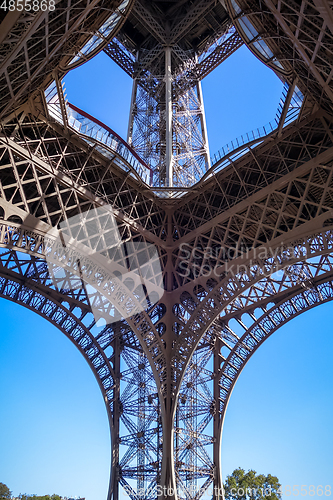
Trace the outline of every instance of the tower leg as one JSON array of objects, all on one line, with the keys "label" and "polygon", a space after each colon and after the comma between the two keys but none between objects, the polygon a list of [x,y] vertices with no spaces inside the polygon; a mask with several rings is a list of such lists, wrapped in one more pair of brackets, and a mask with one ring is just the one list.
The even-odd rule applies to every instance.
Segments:
[{"label": "tower leg", "polygon": [[221,363],[222,359],[221,356],[222,342],[219,334],[217,334],[215,339],[214,356],[214,374],[213,395],[215,404],[215,408],[213,422],[213,431],[214,441],[213,448],[214,468],[215,466],[214,475],[213,496],[213,500],[223,500],[222,490],[223,486],[221,470],[221,450],[220,413],[220,392],[219,383],[220,379],[219,375],[221,368]]},{"label": "tower leg", "polygon": [[176,483],[174,465],[174,416],[170,407],[172,402],[170,401],[166,402],[166,406],[165,410],[162,414],[163,438],[163,448],[162,465],[160,485],[164,492],[158,497],[161,499],[165,498],[177,500]]},{"label": "tower leg", "polygon": [[108,500],[119,500],[119,442],[120,420],[121,409],[120,394],[120,385],[121,371],[120,364],[121,348],[120,329],[118,324],[114,324],[114,338],[111,345],[113,349],[113,359],[115,379],[114,382],[115,387],[114,390],[114,399],[113,422],[113,433],[111,437],[112,455],[111,459],[112,463],[111,470],[111,475],[110,490],[108,496]]},{"label": "tower leg", "polygon": [[173,168],[172,164],[173,150],[173,141],[172,118],[172,84],[171,61],[171,48],[166,46],[165,51],[165,90],[166,106],[165,110],[166,114],[166,160],[166,185],[170,187],[173,185]]},{"label": "tower leg", "polygon": [[132,143],[134,120],[135,106],[137,94],[137,82],[135,78],[133,81],[132,89],[131,102],[130,108],[129,119],[127,135],[127,141],[130,146]]},{"label": "tower leg", "polygon": [[200,118],[202,137],[204,147],[205,151],[206,165],[207,170],[211,167],[208,138],[206,120],[204,105],[202,90],[201,81],[198,81],[196,85],[198,98],[200,105]]}]

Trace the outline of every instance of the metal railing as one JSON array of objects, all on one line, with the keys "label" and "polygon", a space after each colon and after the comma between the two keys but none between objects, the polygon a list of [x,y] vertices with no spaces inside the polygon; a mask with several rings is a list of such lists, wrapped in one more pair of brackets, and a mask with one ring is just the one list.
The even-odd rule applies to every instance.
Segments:
[{"label": "metal railing", "polygon": [[274,120],[270,122],[264,126],[260,127],[242,135],[231,141],[221,148],[211,159],[212,166],[237,149],[261,138],[264,138],[276,129],[278,125],[275,118]]},{"label": "metal railing", "polygon": [[[146,184],[152,185],[152,170],[128,144],[118,134],[101,122],[65,100],[65,104],[67,119],[67,125],[81,136],[87,142],[95,144],[95,149],[108,158],[113,159],[116,164],[125,170],[128,170],[128,164]],[[53,82],[45,92],[45,96],[49,114],[57,121],[64,124],[59,97],[55,82]]]},{"label": "metal railing", "polygon": [[105,146],[109,149],[117,154],[119,160],[124,159],[138,174],[146,184],[150,185],[152,180],[152,170],[126,142],[118,134],[101,122],[78,108],[72,104],[68,102],[67,107],[68,125],[82,135],[88,138],[88,137],[101,144],[95,148],[101,150]]},{"label": "metal railing", "polygon": [[[283,91],[275,118],[267,124],[242,135],[231,141],[224,146],[215,154],[211,158],[211,164],[213,166],[225,157],[242,146],[244,146],[265,137],[275,131],[276,131],[279,126],[281,116],[285,101],[288,93],[289,85],[286,83],[283,88]],[[284,127],[296,120],[300,112],[304,98],[300,90],[296,87],[291,100],[283,126]]]},{"label": "metal railing", "polygon": [[[65,100],[65,104],[68,126],[75,131],[88,142],[95,145],[95,149],[99,151],[105,156],[113,160],[120,167],[128,171],[130,166],[147,185],[153,188],[153,171],[128,144],[118,134],[101,122]],[[290,102],[284,123],[280,124],[283,108],[288,94],[289,86],[285,84],[275,118],[267,124],[242,135],[231,141],[221,148],[211,159],[211,167],[204,175],[202,180],[209,177],[248,152],[249,148],[255,147],[265,138],[277,130],[279,126],[283,128],[298,118],[304,98],[300,90],[296,87]],[[53,82],[45,92],[45,95],[49,113],[55,120],[63,124],[63,115],[55,82]],[[159,196],[170,196],[172,189],[165,188],[166,193],[162,194],[164,190],[156,188]],[[184,194],[187,188],[182,188],[181,190],[177,189],[173,195],[178,197],[180,192]]]}]

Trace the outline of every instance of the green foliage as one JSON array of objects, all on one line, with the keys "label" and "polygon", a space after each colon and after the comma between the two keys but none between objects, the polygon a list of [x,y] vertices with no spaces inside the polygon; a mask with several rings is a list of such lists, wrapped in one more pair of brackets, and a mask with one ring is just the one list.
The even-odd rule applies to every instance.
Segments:
[{"label": "green foliage", "polygon": [[[21,500],[64,500],[61,496],[54,494],[50,496],[51,495],[38,496],[36,495],[20,494],[18,498]],[[2,483],[0,483],[0,500],[11,500],[12,498],[12,493],[6,485]]]},{"label": "green foliage", "polygon": [[[50,496],[50,495],[39,496],[35,495],[21,494],[17,497],[21,500],[63,500],[61,496],[54,494]],[[11,500],[12,498],[12,493],[6,485],[2,483],[0,483],[0,500]]]},{"label": "green foliage", "polygon": [[270,474],[266,475],[258,474],[253,470],[249,470],[246,474],[243,468],[236,468],[231,475],[227,476],[224,486],[226,500],[281,500],[281,485],[277,477]]},{"label": "green foliage", "polygon": [[18,498],[21,500],[63,500],[61,499],[63,498],[58,495],[54,494],[50,496],[50,495],[39,496],[35,495],[20,494]]},{"label": "green foliage", "polygon": [[9,489],[4,483],[0,483],[0,500],[2,500],[6,499],[6,500],[11,498],[12,494],[12,493]]}]

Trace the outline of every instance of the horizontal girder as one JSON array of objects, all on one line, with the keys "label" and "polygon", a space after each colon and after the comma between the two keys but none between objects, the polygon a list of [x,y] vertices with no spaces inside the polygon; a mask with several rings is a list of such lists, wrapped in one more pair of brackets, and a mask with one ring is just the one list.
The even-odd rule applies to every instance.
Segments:
[{"label": "horizontal girder", "polygon": [[[40,87],[45,89],[52,80],[52,71],[61,69],[63,74],[67,71],[67,67],[74,58],[121,3],[121,0],[93,0],[88,2],[79,0],[63,0],[56,3],[53,10],[40,11],[23,11],[10,22],[6,18],[13,14],[9,12],[0,26],[2,38],[0,54],[0,92],[1,96],[0,111],[0,116],[4,116],[24,102]],[[120,15],[116,28],[120,29],[122,19]],[[106,39],[99,50],[107,43]],[[90,58],[86,56],[81,62]],[[112,34],[117,33],[114,28]],[[96,53],[90,53],[90,57]]]},{"label": "horizontal girder", "polygon": [[[220,442],[226,405],[239,374],[252,354],[276,329],[305,310],[333,299],[333,185],[332,80],[333,20],[328,0],[264,0],[169,2],[134,0],[118,13],[119,1],[104,0],[87,2],[59,1],[55,12],[8,14],[2,26],[0,56],[1,125],[0,144],[0,295],[36,311],[62,330],[82,352],[98,380],[107,408],[113,448],[109,499],[118,500],[118,482],[133,500],[156,497],[157,484],[180,487],[180,499],[198,499],[213,485],[221,486]],[[69,127],[60,82],[66,71],[103,49],[135,80],[137,85],[165,110],[164,70],[166,46],[171,47],[172,100],[178,104],[188,97],[189,89],[244,43],[289,84],[290,91],[280,116],[286,116],[296,85],[305,97],[298,119],[286,127],[282,119],[276,130],[223,156],[191,189],[159,190],[160,197],[142,181],[118,148],[107,148]],[[136,313],[104,326],[98,326],[87,287],[97,275],[113,303],[131,295],[131,287],[117,275],[122,263],[114,257],[109,269],[99,268],[90,253],[80,269],[80,286],[73,287],[69,278],[57,280],[44,260],[50,253],[50,230],[57,231],[84,213],[106,207],[114,216],[121,245],[127,249],[125,271],[139,261],[134,248],[153,248],[159,258],[163,281],[161,297]],[[116,10],[117,18],[115,30],[103,39],[99,49],[85,53],[86,45]],[[54,78],[57,87],[63,124],[52,117],[43,92]],[[178,108],[175,113],[180,129],[185,122]],[[65,269],[75,274],[75,265],[67,259]],[[151,265],[149,280],[157,279],[157,273]],[[253,26],[252,38],[242,27]],[[87,236],[86,247],[95,249]],[[151,489],[149,494],[139,493],[141,489]],[[59,244],[53,255],[61,254]],[[201,494],[192,490],[201,485]]]}]

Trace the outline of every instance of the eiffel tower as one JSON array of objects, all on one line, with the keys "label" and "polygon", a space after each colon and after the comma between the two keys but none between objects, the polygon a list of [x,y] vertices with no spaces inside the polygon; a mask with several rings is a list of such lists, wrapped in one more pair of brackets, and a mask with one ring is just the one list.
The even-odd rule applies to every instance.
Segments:
[{"label": "eiffel tower", "polygon": [[[333,195],[332,165],[333,159],[333,15],[329,0],[124,0],[32,0],[7,0],[1,11],[0,38],[0,204],[1,226],[0,296],[26,306],[54,324],[78,347],[97,379],[107,408],[112,444],[112,459],[108,500],[127,494],[132,500],[155,499],[161,497],[197,500],[205,496],[222,499],[221,444],[224,415],[234,384],[250,356],[278,328],[302,312],[332,299]],[[201,87],[201,80],[237,49],[244,44],[285,83],[276,121],[229,144],[210,160]],[[134,79],[127,140],[67,101],[61,81],[67,72],[95,56],[101,49]]]}]

